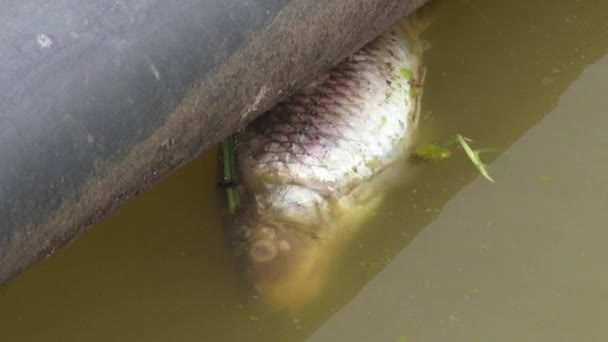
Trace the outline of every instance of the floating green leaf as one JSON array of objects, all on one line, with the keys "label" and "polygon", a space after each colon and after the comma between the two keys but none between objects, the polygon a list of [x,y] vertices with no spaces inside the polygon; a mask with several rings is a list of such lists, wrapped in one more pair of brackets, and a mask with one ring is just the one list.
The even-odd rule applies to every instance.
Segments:
[{"label": "floating green leaf", "polygon": [[427,144],[417,147],[414,153],[414,157],[424,160],[437,161],[446,159],[451,156],[451,152],[450,147],[457,144],[461,146],[465,153],[473,164],[485,178],[494,183],[494,179],[490,176],[486,165],[481,160],[480,153],[493,152],[498,151],[495,149],[481,149],[473,150],[468,143],[473,141],[472,140],[457,133],[455,136],[442,143]]},{"label": "floating green leaf", "polygon": [[495,151],[494,149],[473,150],[469,145],[466,138],[459,134],[457,134],[456,137],[461,146],[471,161],[476,167],[483,176],[488,180],[493,183],[495,182],[493,178],[488,173],[487,167],[481,160],[479,154],[481,153]]},{"label": "floating green leaf", "polygon": [[440,144],[425,144],[417,147],[414,153],[415,156],[420,159],[436,161],[447,159],[451,156],[451,152],[448,147]]}]

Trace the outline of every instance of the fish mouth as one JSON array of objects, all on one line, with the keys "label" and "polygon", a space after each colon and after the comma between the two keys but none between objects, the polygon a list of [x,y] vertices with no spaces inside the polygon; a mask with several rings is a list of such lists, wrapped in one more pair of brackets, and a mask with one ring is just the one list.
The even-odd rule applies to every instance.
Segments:
[{"label": "fish mouth", "polygon": [[283,253],[277,241],[259,240],[252,245],[250,255],[252,266],[249,275],[250,286],[265,308],[275,311],[286,309],[294,314],[303,310],[319,296],[322,290],[325,272],[324,265],[328,260],[319,257],[316,251],[302,251],[305,255],[292,256],[289,252]]},{"label": "fish mouth", "polygon": [[279,248],[274,240],[268,239],[260,239],[252,243],[249,251],[249,255],[252,261],[256,263],[266,263],[271,261],[275,259],[279,252]]}]

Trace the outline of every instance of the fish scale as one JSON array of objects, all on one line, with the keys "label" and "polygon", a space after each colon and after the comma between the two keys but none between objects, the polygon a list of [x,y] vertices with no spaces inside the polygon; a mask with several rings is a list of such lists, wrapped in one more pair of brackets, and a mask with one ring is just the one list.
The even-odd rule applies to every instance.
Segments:
[{"label": "fish scale", "polygon": [[384,34],[257,119],[238,135],[236,154],[240,182],[239,187],[243,205],[235,215],[230,230],[234,247],[245,267],[245,274],[259,295],[280,307],[294,307],[313,298],[318,294],[331,267],[331,260],[380,201],[386,189],[387,180],[401,178],[387,171],[406,159],[418,121],[422,68],[420,62],[422,50],[413,21],[406,17]]}]

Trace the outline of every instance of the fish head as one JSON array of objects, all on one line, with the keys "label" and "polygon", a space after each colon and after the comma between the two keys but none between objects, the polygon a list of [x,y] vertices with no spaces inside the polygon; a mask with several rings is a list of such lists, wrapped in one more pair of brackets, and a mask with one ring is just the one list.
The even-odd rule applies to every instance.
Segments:
[{"label": "fish head", "polygon": [[[257,213],[242,227],[247,234],[242,255],[244,260],[245,276],[259,298],[272,308],[281,309],[286,308],[295,311],[318,296],[322,288],[331,256],[328,243],[331,239],[324,238],[330,223],[322,217],[323,207],[315,196],[313,200],[301,201],[301,197],[296,199],[283,195],[272,200],[272,205]],[[289,189],[297,191],[308,191],[300,189]]]},{"label": "fish head", "polygon": [[281,307],[293,308],[311,300],[319,294],[321,288],[323,275],[321,255],[322,250],[321,246],[322,242],[314,237],[307,236],[303,233],[292,233],[289,229],[279,228],[273,236],[260,237],[251,242],[248,253],[248,266],[246,272],[248,280],[260,298],[266,301],[272,307],[283,308]]}]

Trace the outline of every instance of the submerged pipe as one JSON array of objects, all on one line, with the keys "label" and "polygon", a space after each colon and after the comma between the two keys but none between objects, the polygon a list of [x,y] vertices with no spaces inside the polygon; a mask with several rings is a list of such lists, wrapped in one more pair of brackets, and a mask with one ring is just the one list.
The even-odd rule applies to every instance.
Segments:
[{"label": "submerged pipe", "polygon": [[0,43],[0,283],[6,282],[20,271],[41,259],[135,195],[146,189],[169,172],[189,161],[336,62],[385,30],[395,19],[414,10],[427,0],[291,0],[287,1],[225,0],[141,0],[135,1],[24,0],[4,2],[0,17],[1,28]]}]

